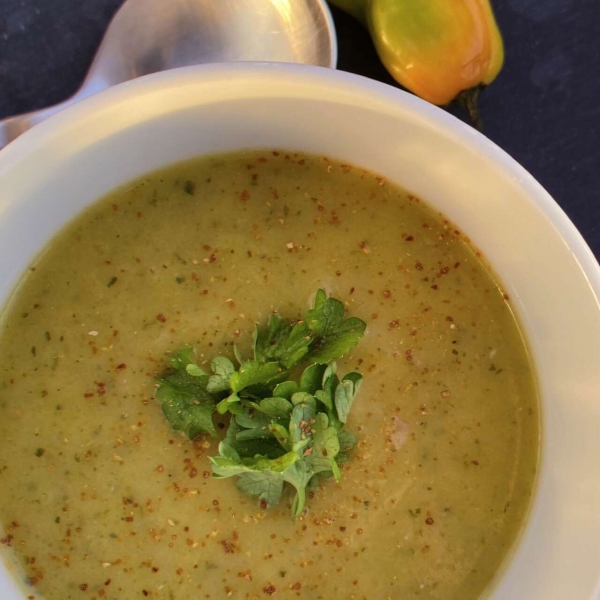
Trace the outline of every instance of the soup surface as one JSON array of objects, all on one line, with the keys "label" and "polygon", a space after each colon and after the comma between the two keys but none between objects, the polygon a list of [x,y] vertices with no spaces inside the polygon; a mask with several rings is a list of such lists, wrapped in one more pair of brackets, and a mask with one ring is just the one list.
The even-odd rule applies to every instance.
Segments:
[{"label": "soup surface", "polygon": [[[156,600],[281,598],[383,600],[475,600],[487,587],[518,533],[532,495],[539,439],[537,397],[531,364],[507,297],[484,262],[455,227],[412,195],[372,174],[325,158],[280,152],[249,152],[193,160],[152,174],[117,191],[85,211],[50,243],[27,272],[4,312],[0,342],[0,518],[4,526],[3,547],[21,563],[26,596],[50,600],[151,598]],[[290,319],[300,317],[319,286],[344,302],[350,314],[367,321],[367,335],[340,364],[340,370],[358,370],[366,376],[347,425],[359,437],[339,484],[328,479],[315,490],[301,519],[291,519],[289,491],[279,506],[266,510],[237,490],[233,479],[211,479],[208,456],[218,454],[215,440],[190,441],[172,430],[154,397],[154,375],[164,367],[166,353],[192,343],[207,360],[219,353],[232,356],[232,343],[249,350],[254,322],[264,323],[273,309]]]}]

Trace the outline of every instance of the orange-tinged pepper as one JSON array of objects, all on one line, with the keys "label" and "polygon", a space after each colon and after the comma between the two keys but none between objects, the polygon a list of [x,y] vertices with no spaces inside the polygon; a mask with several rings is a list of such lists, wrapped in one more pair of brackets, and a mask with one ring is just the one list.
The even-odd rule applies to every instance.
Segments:
[{"label": "orange-tinged pepper", "polygon": [[424,99],[438,105],[448,104],[465,90],[491,83],[500,71],[504,60],[503,42],[493,14],[489,0],[330,0],[331,3],[348,12],[363,22],[369,30],[380,58],[391,75],[402,85]]}]

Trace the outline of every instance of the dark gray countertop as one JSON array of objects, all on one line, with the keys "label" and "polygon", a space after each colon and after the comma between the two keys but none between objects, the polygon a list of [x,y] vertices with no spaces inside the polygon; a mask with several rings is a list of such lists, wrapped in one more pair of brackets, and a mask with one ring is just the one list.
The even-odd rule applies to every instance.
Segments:
[{"label": "dark gray countertop", "polygon": [[[484,133],[521,163],[547,189],[578,227],[597,257],[600,257],[600,79],[600,2],[596,0],[494,0],[493,5],[505,40],[506,62],[499,79],[486,90],[481,99]],[[81,82],[103,33],[121,0],[0,0],[0,118],[55,103],[71,95]],[[334,9],[339,42],[339,68],[396,85],[378,61],[367,33],[355,21]],[[459,108],[451,107],[450,112],[464,118]]]}]

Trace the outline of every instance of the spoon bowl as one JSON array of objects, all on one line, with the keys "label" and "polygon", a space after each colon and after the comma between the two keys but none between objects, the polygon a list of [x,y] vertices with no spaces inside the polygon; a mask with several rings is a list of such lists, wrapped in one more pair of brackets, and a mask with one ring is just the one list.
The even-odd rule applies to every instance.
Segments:
[{"label": "spoon bowl", "polygon": [[197,64],[240,61],[264,61],[296,63],[335,68],[337,59],[337,48],[333,22],[325,0],[127,0],[114,16],[99,47],[83,84],[72,97],[56,105],[0,121],[0,149],[33,126],[74,102],[117,84],[144,75],[169,69]]}]

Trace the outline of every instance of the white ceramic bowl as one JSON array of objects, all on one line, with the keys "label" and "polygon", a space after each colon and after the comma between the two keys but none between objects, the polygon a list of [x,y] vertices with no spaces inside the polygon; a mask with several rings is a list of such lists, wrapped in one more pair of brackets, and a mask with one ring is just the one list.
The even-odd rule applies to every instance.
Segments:
[{"label": "white ceramic bowl", "polygon": [[[38,126],[0,152],[0,302],[4,302],[32,258],[61,226],[81,209],[115,187],[152,169],[199,154],[253,147],[280,147],[324,154],[371,169],[413,191],[456,222],[484,252],[502,278],[527,335],[539,377],[543,407],[542,464],[531,516],[519,541],[491,590],[492,600],[597,600],[600,588],[600,338],[600,269],[584,241],[554,201],[520,166],[487,139],[444,112],[408,94],[364,78],[314,67],[267,64],[231,64],[194,67],[149,76],[111,89],[71,107]],[[24,599],[4,567],[0,573],[0,597],[5,600]]]}]

